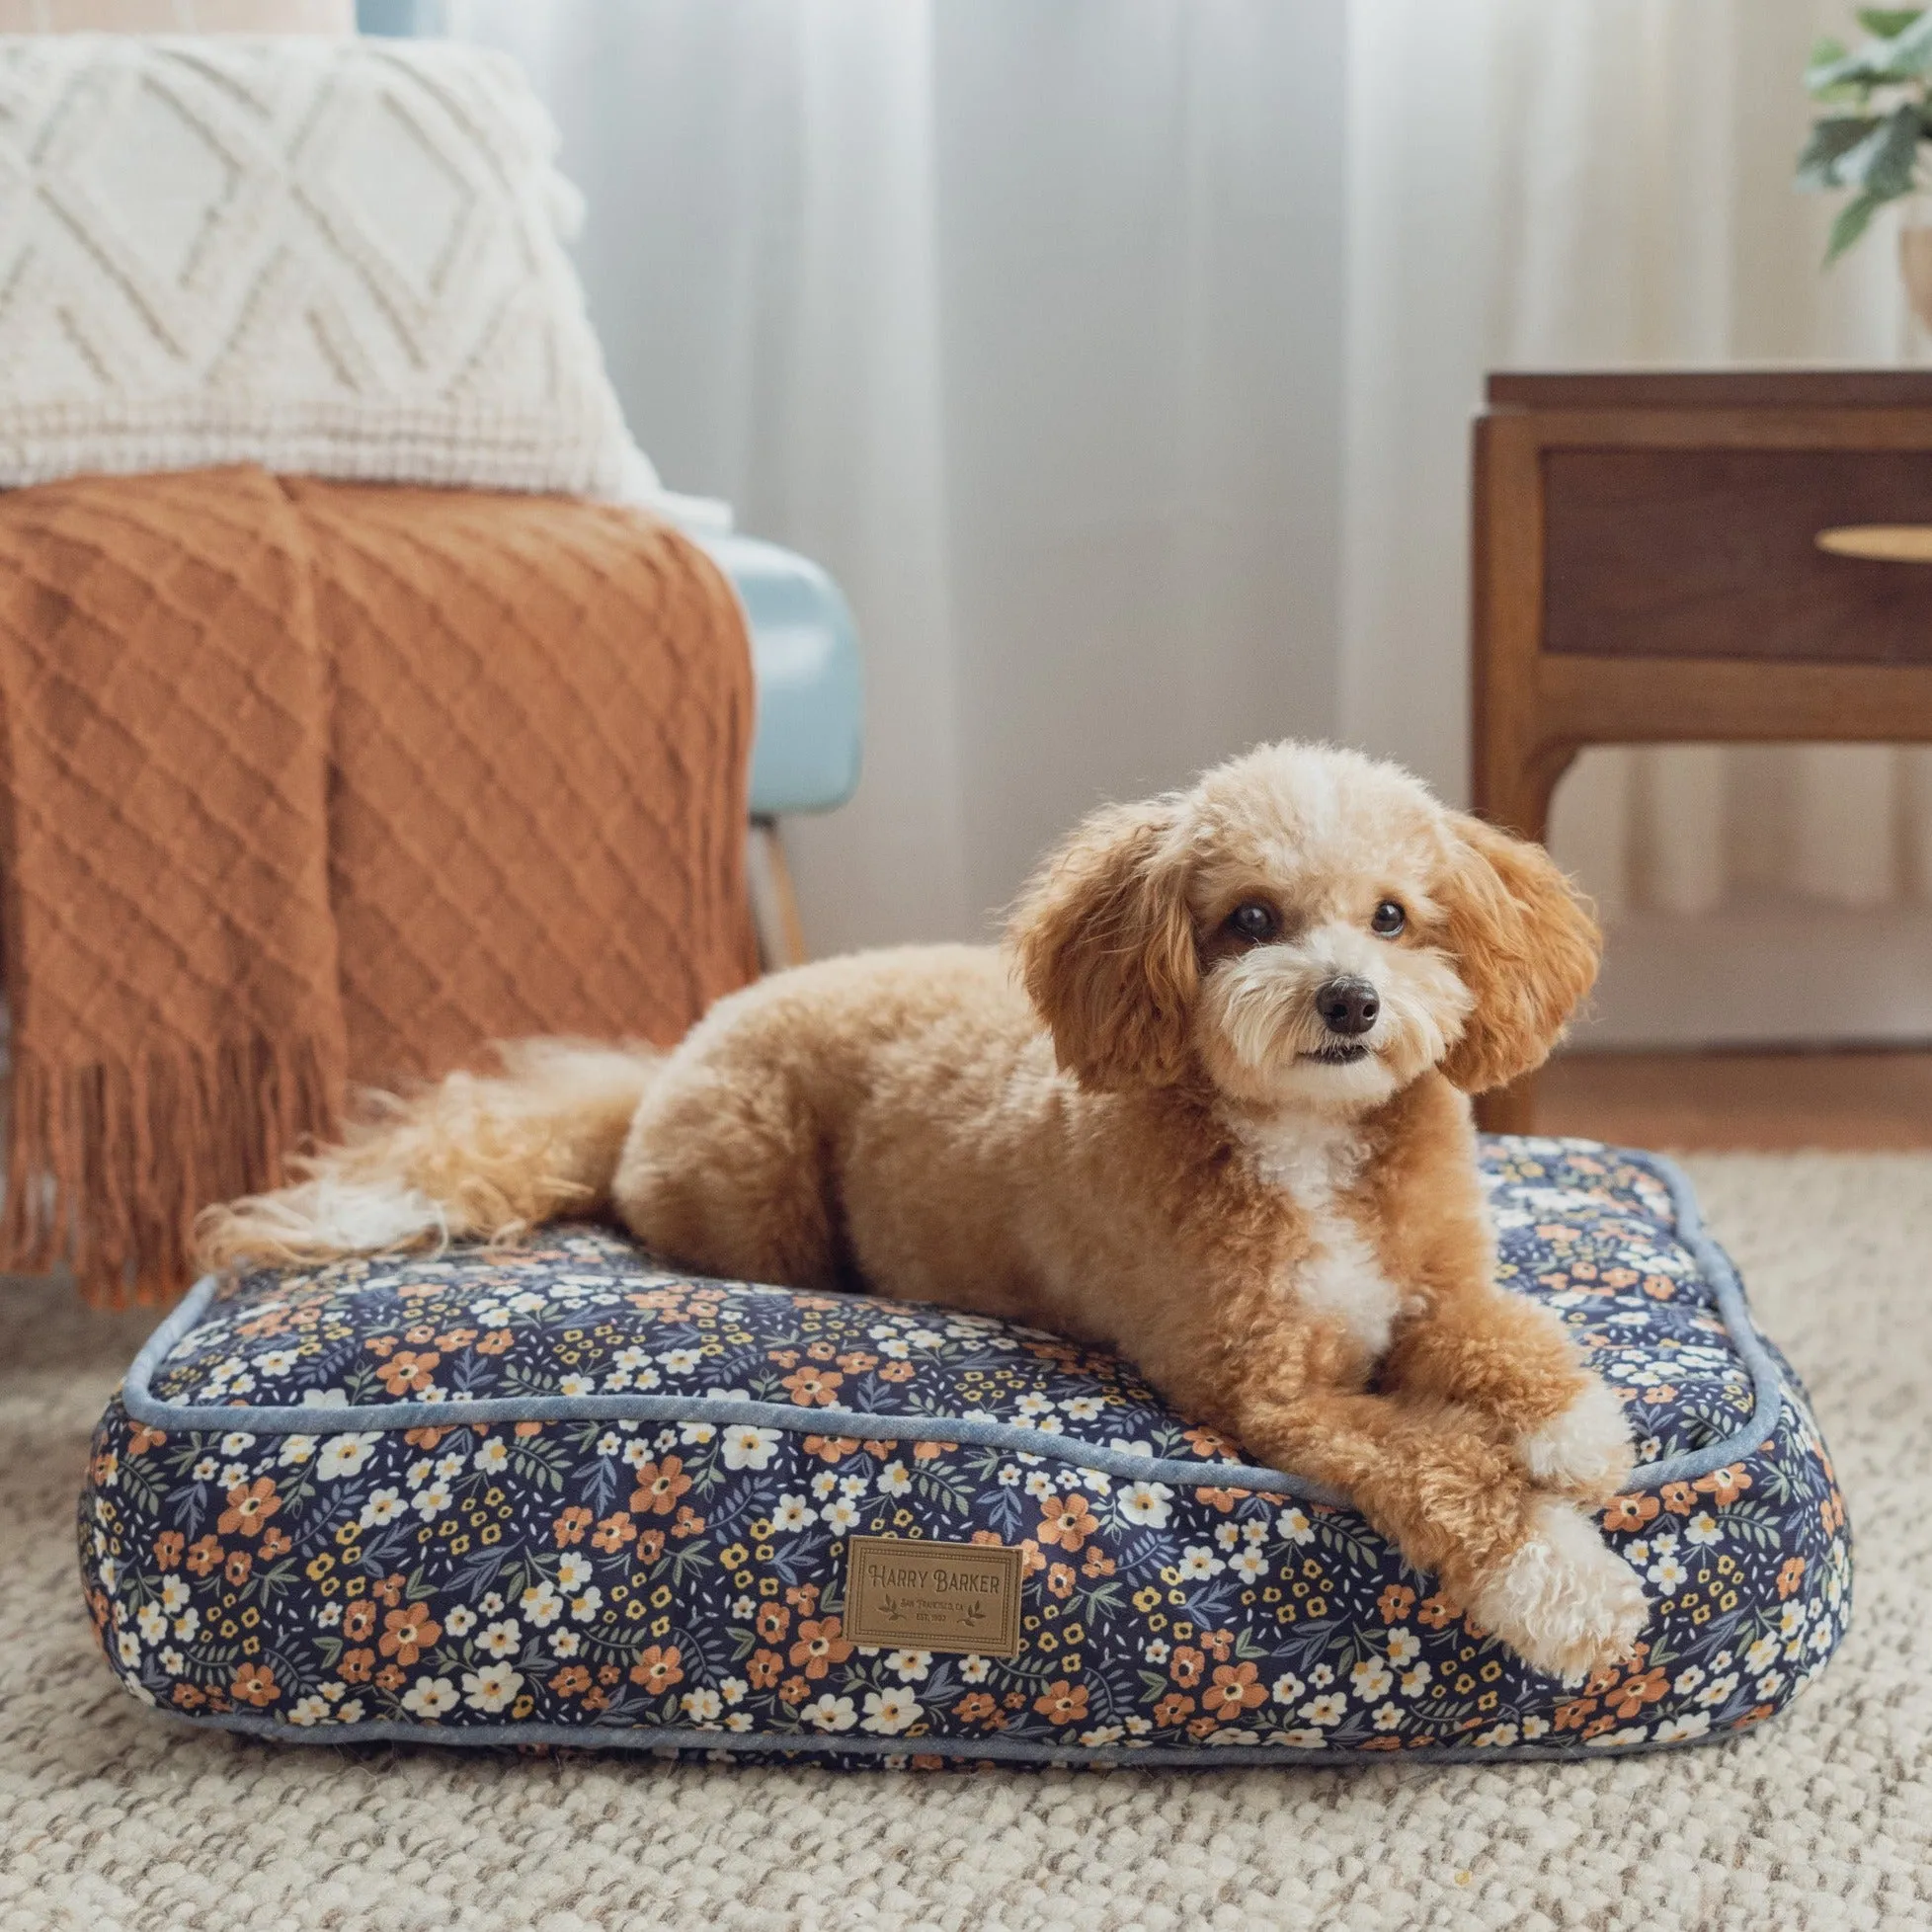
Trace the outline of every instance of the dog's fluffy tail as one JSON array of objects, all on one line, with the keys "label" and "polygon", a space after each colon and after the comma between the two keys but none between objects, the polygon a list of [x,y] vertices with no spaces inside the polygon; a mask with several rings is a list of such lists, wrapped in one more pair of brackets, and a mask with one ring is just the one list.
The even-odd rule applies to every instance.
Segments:
[{"label": "dog's fluffy tail", "polygon": [[606,1204],[628,1129],[662,1057],[652,1050],[541,1039],[502,1046],[503,1074],[489,1078],[458,1072],[409,1097],[366,1095],[367,1117],[348,1131],[344,1143],[289,1163],[298,1178],[285,1188],[203,1210],[196,1227],[198,1257],[210,1271],[273,1263],[305,1263],[349,1254],[417,1249],[463,1239],[510,1240],[539,1223],[570,1213],[594,1213]]}]

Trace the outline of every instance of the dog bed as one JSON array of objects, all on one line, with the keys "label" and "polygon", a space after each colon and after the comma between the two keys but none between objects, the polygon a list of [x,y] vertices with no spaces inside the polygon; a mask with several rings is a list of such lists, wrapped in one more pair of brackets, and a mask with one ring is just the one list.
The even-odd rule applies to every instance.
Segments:
[{"label": "dog bed", "polygon": [[1532,1673],[1331,1494],[1244,1461],[1238,1446],[1169,1412],[1123,1362],[1034,1330],[933,1308],[680,1275],[604,1228],[559,1225],[521,1249],[366,1259],[201,1284],[141,1352],[96,1433],[79,1525],[85,1590],[112,1668],[139,1700],[201,1723],[294,1741],[376,1739],[804,1755],[827,1763],[1370,1761],[1385,1751],[1491,1759],[1642,1750],[1725,1737],[1774,1715],[1825,1666],[1851,1612],[1846,1509],[1800,1383],[1753,1328],[1739,1284],[1669,1163],[1574,1140],[1488,1141],[1483,1154],[1507,1284],[1558,1309],[1630,1408],[1645,1464],[1602,1520],[1653,1602],[1642,1651],[1629,1665],[1573,1687]]}]

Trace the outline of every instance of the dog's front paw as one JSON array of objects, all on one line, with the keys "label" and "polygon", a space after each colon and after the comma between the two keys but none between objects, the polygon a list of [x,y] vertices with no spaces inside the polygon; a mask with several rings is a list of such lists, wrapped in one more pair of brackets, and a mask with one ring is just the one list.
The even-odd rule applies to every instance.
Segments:
[{"label": "dog's front paw", "polygon": [[1472,1616],[1524,1657],[1536,1669],[1574,1686],[1597,1670],[1628,1661],[1648,1619],[1648,1604],[1636,1572],[1605,1544],[1589,1519],[1568,1503],[1548,1498],[1535,1508],[1530,1535],[1473,1595],[1468,1606]]},{"label": "dog's front paw", "polygon": [[1608,1385],[1591,1375],[1570,1407],[1546,1423],[1518,1439],[1516,1454],[1521,1467],[1539,1487],[1558,1489],[1592,1504],[1622,1491],[1635,1465],[1635,1454],[1624,1410]]}]

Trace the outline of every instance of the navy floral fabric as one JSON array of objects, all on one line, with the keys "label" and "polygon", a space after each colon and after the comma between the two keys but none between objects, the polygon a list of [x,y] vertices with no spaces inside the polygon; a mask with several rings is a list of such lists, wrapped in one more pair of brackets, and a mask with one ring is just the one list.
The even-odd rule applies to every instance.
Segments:
[{"label": "navy floral fabric", "polygon": [[[1238,1446],[1169,1412],[1127,1364],[1044,1333],[933,1307],[786,1291],[671,1273],[607,1229],[557,1226],[521,1250],[351,1261],[225,1282],[109,1409],[97,1432],[79,1520],[83,1582],[110,1663],[136,1698],[200,1720],[312,1740],[375,1736],[809,1752],[836,1762],[935,1764],[998,1758],[1216,1762],[1237,1751],[1294,1761],[1417,1748],[1489,1754],[1648,1747],[1727,1734],[1774,1714],[1824,1667],[1850,1617],[1850,1533],[1827,1454],[1791,1369],[1725,1320],[1722,1258],[1688,1226],[1664,1164],[1585,1142],[1500,1139],[1483,1154],[1507,1285],[1558,1310],[1629,1408],[1646,1462],[1661,1467],[1604,1509],[1603,1528],[1646,1578],[1654,1611],[1638,1658],[1577,1688],[1534,1674],[1346,1508],[1247,1464]],[[854,1646],[842,1630],[845,1539],[853,1533],[1006,1545],[1021,1551],[1023,1650],[1011,1660]],[[1783,1399],[1759,1412],[1753,1355]]]}]

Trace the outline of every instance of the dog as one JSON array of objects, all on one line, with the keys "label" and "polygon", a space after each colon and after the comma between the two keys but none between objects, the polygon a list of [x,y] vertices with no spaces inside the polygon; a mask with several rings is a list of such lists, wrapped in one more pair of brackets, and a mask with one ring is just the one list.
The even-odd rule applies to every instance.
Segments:
[{"label": "dog", "polygon": [[609,1213],[675,1266],[816,1291],[849,1289],[1005,1316],[1124,1352],[1175,1409],[1240,1440],[1251,1458],[1339,1489],[1457,1604],[1541,1671],[1572,1682],[1631,1655],[1648,1612],[1640,1581],[1599,1536],[1587,1508],[1621,1490],[1634,1461],[1622,1409],[1551,1313],[1498,1287],[1467,1098],[1536,1068],[1594,980],[1600,938],[1586,907],[1543,849],[1444,807],[1410,774],[1347,750],[1280,742],[1219,765],[1185,791],[1094,812],[1045,864],[1011,912],[1006,950],[950,945],[876,951],[781,971],[718,1002],[673,1052],[535,1042],[508,1048],[501,1078],[455,1075],[308,1160],[299,1183],[204,1215],[201,1250],[213,1268],[511,1236],[560,1214]]}]

